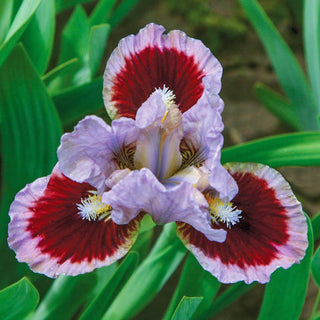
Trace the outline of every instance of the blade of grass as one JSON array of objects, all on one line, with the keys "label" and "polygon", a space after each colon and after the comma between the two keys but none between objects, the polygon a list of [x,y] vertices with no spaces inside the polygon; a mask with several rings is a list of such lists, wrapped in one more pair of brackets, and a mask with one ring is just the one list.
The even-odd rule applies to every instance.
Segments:
[{"label": "blade of grass", "polygon": [[89,273],[84,275],[80,275],[75,277],[65,276],[60,276],[55,280],[37,309],[27,320],[51,320],[62,319],[67,320],[72,318],[72,317],[86,300],[90,296],[90,292],[94,289],[96,282],[96,277],[94,273]]},{"label": "blade of grass", "polygon": [[6,1],[0,1],[0,44],[2,43],[5,38],[7,32],[9,28],[13,11],[13,0],[8,0]]},{"label": "blade of grass", "polygon": [[106,24],[100,24],[102,25],[97,25],[92,27],[90,31],[89,48],[88,54],[89,56],[89,65],[91,73],[91,76],[94,77],[97,72],[102,60],[103,54],[106,47],[107,41],[109,35],[110,29],[110,25]]},{"label": "blade of grass", "polygon": [[117,0],[100,0],[97,5],[96,5],[89,18],[89,22],[91,26],[96,25],[107,23],[108,20],[111,15],[112,8],[113,8],[116,1]]},{"label": "blade of grass", "polygon": [[313,229],[314,239],[314,240],[318,240],[320,237],[320,213],[317,215],[311,220]]},{"label": "blade of grass", "polygon": [[93,2],[93,0],[55,0],[56,9],[57,13],[58,13],[64,10],[77,5],[83,3]]},{"label": "blade of grass", "polygon": [[222,151],[222,163],[237,161],[235,162],[255,162],[269,165],[273,167],[286,166],[297,166],[295,165],[305,166],[320,165],[320,132],[304,132],[302,133],[295,133],[276,136],[260,139],[239,145],[227,148]]},{"label": "blade of grass", "polygon": [[0,68],[4,62],[25,30],[32,17],[39,5],[41,0],[24,0],[21,5],[12,23],[4,40],[0,46]]},{"label": "blade of grass", "polygon": [[48,90],[51,94],[56,91],[55,90],[55,85],[51,82],[53,81],[62,76],[62,77],[66,75],[66,74],[70,74],[76,71],[76,70],[79,66],[79,61],[77,58],[73,58],[60,65],[59,65],[42,76],[42,79],[47,86],[48,86]]},{"label": "blade of grass", "polygon": [[86,13],[82,7],[78,5],[73,12],[66,25],[62,32],[61,47],[59,57],[59,64],[63,63],[70,59],[74,58],[78,58],[80,67],[75,73],[70,76],[63,78],[60,85],[60,88],[64,88],[68,87],[82,84],[88,82],[92,78],[89,66],[88,46],[90,35],[90,27],[88,19]]},{"label": "blade of grass", "polygon": [[313,277],[314,280],[318,287],[320,287],[320,248],[318,248],[313,257],[311,265],[311,269]]},{"label": "blade of grass", "polygon": [[302,70],[292,52],[263,10],[256,0],[239,0],[248,17],[259,36],[268,54],[270,60],[274,68],[281,85],[284,91],[292,102],[293,109],[297,116],[301,124],[301,128],[306,131],[309,130],[318,130],[319,126],[316,120],[317,112],[311,90],[302,71]]},{"label": "blade of grass", "polygon": [[150,302],[161,289],[166,282],[179,265],[185,254],[186,250],[176,235],[176,228],[175,223],[166,224],[156,243],[146,259],[142,262],[113,302],[110,307],[104,315],[102,319],[105,320],[109,319],[126,320],[136,315]]},{"label": "blade of grass", "polygon": [[89,305],[80,316],[79,320],[99,320],[102,316],[114,298],[121,289],[125,284],[135,270],[138,263],[139,258],[137,252],[131,252],[125,259],[118,268],[111,278],[102,289],[99,294],[95,297]]},{"label": "blade of grass", "polygon": [[116,27],[129,13],[135,6],[138,2],[140,0],[123,0],[118,6],[110,18],[109,23],[110,24],[112,29]]},{"label": "blade of grass", "polygon": [[303,33],[304,47],[307,69],[316,103],[318,113],[320,113],[320,38],[319,40],[320,32],[320,0],[308,0],[304,1],[303,20]]},{"label": "blade of grass", "polygon": [[172,316],[179,301],[185,296],[202,296],[203,298],[199,307],[197,307],[197,311],[193,319],[201,320],[199,319],[207,319],[207,311],[211,308],[212,302],[220,287],[220,284],[216,278],[202,268],[193,255],[190,254],[186,261],[177,286],[166,312],[162,320],[169,320]]},{"label": "blade of grass", "polygon": [[190,320],[196,311],[203,299],[202,297],[188,297],[184,296],[179,303],[171,319],[174,320]]},{"label": "blade of grass", "polygon": [[41,2],[30,22],[22,37],[23,44],[39,74],[43,74],[47,68],[51,54],[53,44],[55,27],[55,13],[54,0],[46,0]]}]

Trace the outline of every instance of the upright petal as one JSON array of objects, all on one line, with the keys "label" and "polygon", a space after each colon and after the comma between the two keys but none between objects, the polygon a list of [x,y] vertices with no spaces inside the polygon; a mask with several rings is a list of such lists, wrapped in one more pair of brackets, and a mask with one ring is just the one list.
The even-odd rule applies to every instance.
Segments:
[{"label": "upright petal", "polygon": [[78,123],[73,132],[64,134],[61,139],[61,144],[58,150],[58,156],[61,170],[67,177],[78,182],[88,182],[102,192],[105,186],[105,179],[116,169],[133,166],[133,153],[129,150],[136,147],[134,143],[137,138],[138,130],[133,120],[124,118],[113,122],[111,126],[107,125],[103,120],[95,116],[88,116]]},{"label": "upright petal", "polygon": [[138,109],[156,88],[168,87],[176,96],[176,102],[182,112],[186,111],[196,104],[203,94],[205,87],[214,94],[218,94],[221,86],[222,67],[218,61],[200,40],[189,38],[181,31],[176,30],[164,35],[164,27],[151,23],[139,31],[138,35],[131,35],[121,40],[118,46],[113,52],[108,60],[104,75],[104,88],[103,93],[105,105],[109,113],[114,117],[124,116],[134,118]]},{"label": "upright petal", "polygon": [[[87,220],[79,211],[80,207],[94,203],[89,201],[94,188],[86,183],[77,183],[64,176],[56,166],[51,176],[40,178],[28,185],[16,195],[15,199],[10,208],[11,221],[9,225],[9,236],[8,241],[9,245],[16,253],[17,259],[21,262],[26,262],[33,271],[45,274],[50,277],[56,277],[61,274],[68,275],[75,275],[91,271],[98,267],[108,265],[124,256],[133,244],[137,236],[139,227],[139,217],[126,225],[118,225],[104,215],[99,219]],[[101,209],[104,205],[102,204],[93,208]]]},{"label": "upright petal", "polygon": [[266,166],[258,164],[236,164],[227,164],[226,167],[238,184],[239,192],[232,201],[235,210],[241,210],[241,215],[233,222],[239,221],[228,228],[227,224],[219,223],[214,227],[224,228],[227,232],[227,237],[225,243],[215,243],[208,241],[206,237],[193,228],[185,224],[178,224],[178,235],[204,268],[215,276],[223,283],[230,283],[244,280],[247,284],[256,281],[263,283],[269,282],[271,273],[280,267],[289,268],[292,264],[297,263],[303,258],[308,245],[307,236],[307,223],[300,204],[293,194],[288,184],[277,171]]},{"label": "upright petal", "polygon": [[211,188],[215,189],[221,199],[229,200],[233,198],[238,191],[236,183],[231,176],[222,166],[220,162],[221,156],[221,151],[223,144],[223,137],[221,133],[224,127],[222,121],[219,109],[211,107],[210,103],[205,103],[211,99],[209,95],[205,94],[200,100],[198,104],[183,114],[183,124],[184,134],[180,148],[183,155],[182,169],[191,166],[203,167],[210,172],[208,180]]},{"label": "upright petal", "polygon": [[149,168],[158,178],[161,181],[175,173],[181,165],[182,158],[180,152],[179,146],[183,133],[183,129],[181,123],[181,113],[174,104],[169,108],[166,107],[161,91],[160,90],[153,93],[141,106],[137,113],[136,121],[137,125],[140,129],[136,150],[134,157],[135,169]]},{"label": "upright petal", "polygon": [[149,213],[156,224],[163,224],[175,221],[181,221],[189,224],[201,232],[212,241],[225,241],[225,231],[211,228],[211,220],[207,210],[207,203],[202,194],[189,183],[182,183],[172,188],[167,188],[157,180],[150,170],[144,168],[139,171],[133,171],[117,184],[109,191],[103,194],[102,201],[111,205],[113,209],[111,216],[114,221],[118,224],[127,224],[141,212]]}]

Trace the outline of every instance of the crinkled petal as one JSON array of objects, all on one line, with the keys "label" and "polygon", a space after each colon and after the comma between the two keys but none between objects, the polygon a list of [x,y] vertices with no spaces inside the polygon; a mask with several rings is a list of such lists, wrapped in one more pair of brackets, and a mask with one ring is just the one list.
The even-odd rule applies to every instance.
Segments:
[{"label": "crinkled petal", "polygon": [[223,129],[223,125],[220,112],[217,108],[212,108],[209,103],[205,103],[205,98],[210,99],[205,94],[200,100],[198,104],[183,114],[183,126],[184,130],[183,143],[184,149],[189,151],[191,155],[189,159],[185,159],[185,161],[189,166],[196,165],[201,165],[207,170],[211,172],[209,179],[210,187],[217,191],[220,198],[228,201],[234,197],[237,192],[237,185],[231,176],[222,166],[220,162],[221,156],[221,149],[223,145],[223,138],[221,132]]},{"label": "crinkled petal", "polygon": [[190,226],[183,224],[178,224],[178,235],[204,268],[215,276],[223,283],[231,283],[244,280],[247,284],[256,281],[263,283],[269,282],[271,273],[280,267],[287,269],[292,265],[299,262],[304,256],[308,245],[307,234],[307,223],[300,204],[292,192],[289,185],[277,171],[267,166],[259,164],[240,164],[236,163],[227,165],[226,167],[238,184],[239,190],[232,202],[236,208],[242,210],[240,222],[228,229],[225,225],[218,224],[227,231],[227,240],[223,243],[213,243],[209,241],[199,232]]},{"label": "crinkled petal", "polygon": [[123,162],[127,161],[125,150],[131,147],[134,142],[137,138],[138,129],[132,119],[123,119],[112,122],[112,127],[108,125],[101,119],[95,116],[88,116],[78,123],[73,132],[64,134],[61,139],[61,144],[58,150],[58,156],[61,170],[67,177],[78,182],[88,182],[99,190],[104,190],[104,184],[105,180],[115,169],[119,169],[119,165]]},{"label": "crinkled petal", "polygon": [[121,40],[108,61],[104,74],[104,87],[103,92],[104,102],[107,110],[112,117],[118,117],[122,116],[134,118],[138,109],[148,98],[156,88],[162,88],[165,84],[176,96],[176,103],[183,113],[196,104],[206,89],[213,94],[218,94],[221,86],[222,67],[218,61],[200,40],[189,38],[181,31],[171,31],[167,35],[163,34],[165,30],[164,27],[151,23],[139,31],[138,35],[131,35]]},{"label": "crinkled petal", "polygon": [[109,191],[104,193],[102,197],[102,201],[111,205],[113,209],[112,214],[112,219],[118,224],[125,224],[132,220],[141,212],[146,212],[151,215],[155,223],[159,224],[163,224],[175,221],[179,221],[188,223],[214,241],[225,241],[225,230],[216,230],[211,227],[211,220],[207,210],[207,203],[201,192],[194,188],[188,183],[184,183],[172,188],[167,188],[159,182],[149,169],[143,169],[138,171],[134,171],[129,174]]},{"label": "crinkled petal", "polygon": [[140,222],[139,217],[126,225],[117,225],[111,219],[105,220],[88,221],[80,216],[76,205],[80,203],[82,198],[88,196],[88,192],[95,189],[87,183],[77,183],[64,176],[56,166],[51,176],[40,178],[28,185],[16,195],[15,199],[10,208],[11,221],[9,225],[9,236],[8,241],[9,245],[16,253],[17,259],[21,262],[26,262],[33,271],[45,274],[50,277],[56,277],[60,275],[76,275],[91,271],[98,267],[109,265],[124,256],[133,244],[137,236]]}]

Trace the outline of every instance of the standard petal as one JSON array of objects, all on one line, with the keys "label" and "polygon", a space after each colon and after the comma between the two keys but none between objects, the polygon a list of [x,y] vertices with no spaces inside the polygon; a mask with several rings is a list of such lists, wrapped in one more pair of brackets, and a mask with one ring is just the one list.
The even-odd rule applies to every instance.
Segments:
[{"label": "standard petal", "polygon": [[111,215],[113,220],[118,224],[128,223],[133,219],[141,212],[146,212],[151,215],[155,223],[159,224],[163,224],[175,221],[179,221],[188,223],[214,241],[224,241],[226,234],[224,230],[216,230],[211,227],[211,219],[208,213],[207,207],[207,203],[201,192],[194,188],[188,183],[184,182],[173,188],[167,188],[157,180],[150,170],[146,169],[138,171],[134,171],[129,174],[109,191],[103,194],[102,201],[111,205],[113,209]]},{"label": "standard petal", "polygon": [[179,146],[183,133],[183,129],[181,125],[181,114],[176,107],[171,107],[173,108],[168,110],[164,102],[160,90],[153,93],[141,107],[137,113],[136,122],[140,130],[134,159],[135,169],[149,168],[158,178],[161,181],[175,173],[181,165],[182,158],[180,152]]},{"label": "standard petal", "polygon": [[40,178],[28,185],[16,195],[15,199],[10,208],[11,221],[9,225],[9,236],[8,241],[9,245],[16,253],[17,259],[21,262],[26,262],[33,271],[45,274],[50,277],[56,277],[60,275],[75,275],[91,271],[98,267],[109,265],[124,256],[133,244],[137,236],[140,222],[139,217],[126,225],[116,225],[111,219],[90,221],[81,217],[77,206],[94,188],[88,184],[75,182],[62,175],[57,166],[50,177]]},{"label": "standard petal", "polygon": [[220,162],[221,154],[221,149],[223,145],[223,138],[221,132],[223,129],[223,125],[220,112],[217,108],[213,108],[209,103],[205,103],[205,96],[203,96],[198,104],[183,114],[183,121],[184,135],[182,140],[181,149],[183,156],[182,169],[186,168],[190,166],[200,166],[212,173],[208,174],[210,187],[216,190],[220,198],[228,201],[234,197],[238,190],[235,182],[231,176],[222,166]]},{"label": "standard petal", "polygon": [[112,128],[101,119],[95,116],[88,116],[78,123],[73,132],[64,134],[61,139],[61,144],[58,150],[58,156],[61,170],[67,177],[78,182],[87,182],[94,186],[99,190],[104,190],[105,180],[116,168],[130,166],[129,151],[134,145],[137,135],[138,130],[132,119],[123,119],[112,122]]},{"label": "standard petal", "polygon": [[104,75],[104,83],[103,96],[107,111],[114,117],[124,116],[134,118],[138,109],[156,88],[168,87],[176,96],[176,103],[183,113],[196,104],[203,94],[206,87],[216,95],[220,91],[222,70],[220,63],[204,45],[201,41],[187,37],[185,33],[176,30],[164,35],[165,29],[161,26],[151,23],[139,31],[138,35],[131,35],[121,40],[118,46],[113,52],[108,60]]},{"label": "standard petal", "polygon": [[209,178],[210,187],[217,191],[219,198],[220,198],[225,201],[229,201],[235,197],[238,192],[238,186],[236,182],[226,169],[225,169],[219,162],[211,171]]},{"label": "standard petal", "polygon": [[287,269],[294,263],[298,263],[304,256],[308,245],[307,236],[307,223],[300,204],[293,194],[288,184],[277,171],[266,166],[258,164],[228,164],[226,167],[238,184],[239,192],[232,201],[236,208],[242,211],[240,221],[229,229],[225,225],[219,224],[219,227],[224,227],[227,231],[227,240],[223,243],[213,243],[209,241],[200,233],[186,224],[178,224],[178,235],[204,268],[215,276],[223,283],[230,283],[244,280],[247,284],[256,281],[263,283],[269,282],[271,273],[280,267]]}]

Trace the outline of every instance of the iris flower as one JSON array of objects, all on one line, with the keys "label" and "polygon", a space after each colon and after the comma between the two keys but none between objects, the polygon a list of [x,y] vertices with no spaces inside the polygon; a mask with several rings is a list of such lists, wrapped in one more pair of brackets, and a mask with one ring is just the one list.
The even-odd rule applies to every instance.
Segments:
[{"label": "iris flower", "polygon": [[114,262],[124,256],[132,246],[138,235],[141,220],[148,213],[157,225],[177,221],[177,234],[203,267],[223,282],[252,281],[266,282],[274,270],[280,266],[286,268],[303,258],[307,245],[306,235],[307,231],[306,221],[299,203],[281,175],[269,167],[256,164],[229,164],[224,168],[219,161],[223,140],[221,133],[223,126],[221,115],[223,103],[219,96],[222,69],[218,61],[200,41],[189,38],[181,31],[172,31],[164,36],[164,28],[150,23],[136,35],[123,38],[109,59],[104,76],[104,99],[107,110],[116,118],[109,126],[97,116],[89,116],[78,123],[73,132],[63,134],[58,152],[58,162],[50,176],[37,179],[18,193],[10,208],[9,245],[15,251],[18,260],[27,263],[35,271],[54,277],[62,274],[77,275]]},{"label": "iris flower", "polygon": [[[219,112],[207,104],[197,106],[182,114],[166,89],[157,89],[138,110],[135,120],[123,117],[113,121],[110,126],[97,116],[89,116],[78,123],[73,132],[63,135],[58,152],[59,161],[50,177],[40,178],[18,193],[10,209],[9,244],[16,251],[18,260],[28,263],[34,271],[41,272],[53,277],[62,274],[74,275],[92,270],[97,267],[109,264],[123,256],[133,244],[139,231],[139,222],[145,213],[150,214],[155,223],[162,224],[174,221],[179,221],[192,226],[211,241],[225,241],[226,231],[212,228],[206,198],[201,191],[205,188],[210,188],[222,198],[231,199],[237,192],[236,184],[227,171],[220,165],[221,134],[222,124]],[[202,119],[203,111],[206,115],[206,121]]]}]

